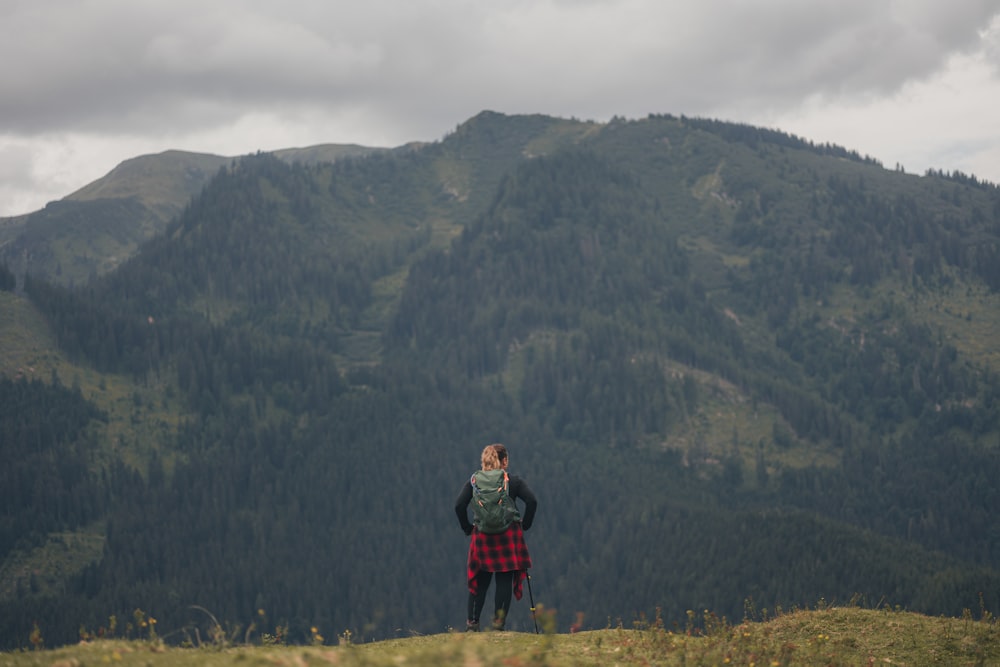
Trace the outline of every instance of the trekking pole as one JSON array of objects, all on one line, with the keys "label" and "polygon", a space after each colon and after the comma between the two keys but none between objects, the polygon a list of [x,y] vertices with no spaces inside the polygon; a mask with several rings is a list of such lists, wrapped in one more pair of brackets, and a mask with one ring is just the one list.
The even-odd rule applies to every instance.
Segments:
[{"label": "trekking pole", "polygon": [[534,623],[535,633],[539,634],[536,611],[531,585],[531,577],[530,572],[526,570],[525,572],[529,595],[530,609]]}]

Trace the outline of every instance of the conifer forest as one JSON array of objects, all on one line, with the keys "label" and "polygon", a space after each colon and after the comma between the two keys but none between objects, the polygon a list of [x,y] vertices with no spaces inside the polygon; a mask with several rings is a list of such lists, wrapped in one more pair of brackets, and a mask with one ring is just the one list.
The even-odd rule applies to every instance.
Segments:
[{"label": "conifer forest", "polygon": [[[960,173],[905,174],[850,150],[746,125],[665,115],[605,123],[483,112],[438,141],[323,161],[296,162],[263,152],[228,162],[126,259],[81,281],[59,277],[72,258],[40,218],[0,250],[0,342],[27,311],[43,324],[59,369],[33,373],[4,366],[0,382],[0,632],[4,649],[24,646],[35,622],[51,644],[74,641],[143,610],[168,642],[205,635],[209,614],[239,638],[285,628],[290,641],[307,641],[310,628],[369,640],[465,627],[467,539],[454,519],[454,501],[488,443],[503,442],[509,448],[511,472],[524,478],[540,501],[535,524],[528,533],[534,601],[556,611],[562,631],[580,614],[591,629],[661,615],[682,625],[689,609],[740,620],[748,610],[806,607],[823,600],[958,616],[967,608],[1000,612],[1000,358],[1000,187]],[[88,203],[79,220],[127,219],[135,204]],[[526,600],[514,604],[509,628],[530,629]]]}]

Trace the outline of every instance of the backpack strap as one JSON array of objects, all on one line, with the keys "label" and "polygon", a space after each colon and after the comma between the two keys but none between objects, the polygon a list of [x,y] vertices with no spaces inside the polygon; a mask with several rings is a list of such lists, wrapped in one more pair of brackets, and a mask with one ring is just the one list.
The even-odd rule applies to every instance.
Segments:
[{"label": "backpack strap", "polygon": [[481,498],[481,493],[477,485],[476,480],[476,473],[471,474],[470,482],[474,499],[480,506],[484,506]]},{"label": "backpack strap", "polygon": [[502,485],[498,488],[498,492],[499,496],[497,504],[502,506],[505,496],[509,496],[508,491],[508,475],[506,469],[503,472],[503,478]]}]

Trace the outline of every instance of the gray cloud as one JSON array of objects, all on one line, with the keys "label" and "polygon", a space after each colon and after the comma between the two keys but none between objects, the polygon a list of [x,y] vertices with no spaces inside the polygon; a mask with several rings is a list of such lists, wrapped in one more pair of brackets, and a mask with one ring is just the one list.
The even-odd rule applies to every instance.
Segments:
[{"label": "gray cloud", "polygon": [[[0,7],[0,144],[83,135],[141,145],[221,137],[247,132],[245,153],[287,139],[396,143],[437,138],[483,108],[512,113],[544,113],[600,120],[616,115],[633,117],[655,112],[713,116],[744,121],[783,116],[807,101],[846,104],[892,96],[943,71],[956,55],[975,53],[993,62],[993,78],[999,69],[995,0],[813,0],[703,0],[697,3],[654,0],[513,0],[486,2],[463,0],[371,0],[361,3],[333,0],[169,0],[6,0]],[[14,154],[0,145],[0,162]]]},{"label": "gray cloud", "polygon": [[658,1],[469,3],[457,0],[434,2],[204,2],[50,1],[8,5],[0,32],[0,59],[25,66],[0,69],[0,131],[32,133],[63,129],[144,131],[150,126],[184,127],[217,123],[248,109],[277,110],[290,105],[321,107],[396,105],[387,115],[406,115],[410,104],[421,114],[450,114],[483,106],[549,107],[566,111],[580,107],[600,117],[629,110],[698,112],[725,107],[734,98],[761,104],[781,104],[815,93],[835,95],[890,91],[938,69],[950,54],[977,46],[980,32],[997,10],[993,2],[900,2],[877,0],[736,2],[664,3]]}]

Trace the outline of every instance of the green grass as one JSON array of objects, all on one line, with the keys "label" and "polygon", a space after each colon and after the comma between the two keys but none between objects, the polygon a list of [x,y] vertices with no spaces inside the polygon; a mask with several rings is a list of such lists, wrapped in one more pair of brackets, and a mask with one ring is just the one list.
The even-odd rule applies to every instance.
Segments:
[{"label": "green grass", "polygon": [[272,646],[212,644],[189,648],[168,647],[158,640],[97,640],[44,651],[42,635],[35,635],[36,650],[0,653],[0,667],[110,665],[153,667],[194,664],[212,666],[287,665],[349,665],[388,666],[401,665],[550,666],[741,665],[770,666],[805,665],[1000,665],[1000,628],[988,612],[981,619],[930,617],[908,612],[850,607],[825,608],[781,614],[767,621],[731,624],[706,612],[687,628],[668,630],[655,623],[641,627],[621,627],[570,634],[492,633],[449,633],[360,644],[351,643],[349,634],[310,646]]},{"label": "green grass", "polygon": [[[151,209],[172,212],[179,212],[188,200],[222,167],[230,162],[231,158],[215,155],[174,150],[169,150],[156,155],[142,155],[124,161],[103,177],[66,196],[68,200],[83,201],[112,198],[136,198]],[[167,213],[159,222],[164,223],[173,213]]]},{"label": "green grass", "polygon": [[0,601],[16,600],[18,596],[29,590],[41,596],[55,596],[65,592],[67,579],[78,574],[88,565],[101,559],[105,542],[105,524],[99,522],[75,531],[51,533],[43,544],[31,549],[13,549],[0,564]]},{"label": "green grass", "polygon": [[995,369],[1000,368],[1000,349],[996,342],[1000,336],[1000,294],[991,292],[982,285],[957,285],[947,289],[910,297],[915,309],[922,313],[924,320],[937,330],[941,331],[945,341],[953,345],[960,353],[976,362]]},{"label": "green grass", "polygon": [[522,154],[526,157],[534,157],[550,154],[566,146],[578,144],[589,137],[599,134],[604,125],[591,121],[562,120],[549,126],[545,132],[537,136],[526,144]]},{"label": "green grass", "polygon": [[948,344],[953,345],[958,352],[973,363],[995,369],[1000,367],[1000,348],[996,345],[1000,332],[1000,293],[994,293],[978,282],[963,282],[955,275],[953,285],[923,289],[916,289],[895,279],[886,279],[874,288],[865,290],[844,286],[836,288],[828,304],[815,310],[828,319],[853,323],[859,315],[869,312],[877,312],[884,303],[892,303],[903,309],[912,320],[926,324]]},{"label": "green grass", "polygon": [[65,386],[78,388],[83,396],[107,414],[107,421],[93,426],[102,430],[99,440],[108,448],[99,454],[100,459],[118,458],[144,472],[153,449],[157,450],[167,469],[173,465],[173,456],[169,448],[175,437],[183,412],[177,392],[170,390],[172,378],[150,376],[139,381],[120,375],[102,374],[88,365],[74,362],[61,351],[47,323],[30,301],[7,292],[0,292],[0,375],[15,379],[22,377],[50,382],[55,378]]}]

